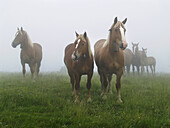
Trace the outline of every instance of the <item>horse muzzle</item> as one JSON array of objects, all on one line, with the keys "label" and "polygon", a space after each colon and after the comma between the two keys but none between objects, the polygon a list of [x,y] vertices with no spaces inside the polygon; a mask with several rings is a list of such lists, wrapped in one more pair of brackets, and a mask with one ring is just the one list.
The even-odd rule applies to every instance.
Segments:
[{"label": "horse muzzle", "polygon": [[122,41],[124,42],[120,42],[118,43],[120,48],[123,50],[126,49],[126,48],[128,45],[126,41]]},{"label": "horse muzzle", "polygon": [[71,60],[78,61],[78,56],[76,54],[72,54],[71,58],[73,59]]},{"label": "horse muzzle", "polygon": [[12,47],[15,48],[16,48],[16,44],[15,46],[12,42]]}]

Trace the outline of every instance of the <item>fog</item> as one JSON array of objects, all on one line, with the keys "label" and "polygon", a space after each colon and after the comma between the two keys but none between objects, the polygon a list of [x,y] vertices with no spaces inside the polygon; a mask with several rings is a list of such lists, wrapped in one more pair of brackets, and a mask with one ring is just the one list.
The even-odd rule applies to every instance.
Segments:
[{"label": "fog", "polygon": [[[75,30],[79,33],[83,33],[86,31],[91,43],[92,49],[94,52],[94,45],[96,41],[102,38],[107,38],[109,28],[112,24],[115,17],[122,21],[126,18],[128,19],[125,26],[127,30],[126,33],[126,39],[128,43],[128,48],[132,49],[131,42],[139,42],[139,49],[143,47],[148,49],[147,56],[153,56],[157,59],[156,72],[170,72],[170,26],[169,24],[170,20],[169,9],[170,1],[166,0],[5,0],[1,0],[0,9],[0,72],[21,72],[20,55],[20,45],[16,48],[12,48],[11,44],[17,31],[17,27],[23,27],[27,32],[33,42],[37,42],[41,44],[43,48],[43,57],[41,69],[42,72],[54,72],[59,70],[64,64],[63,60],[64,54],[64,49],[67,45],[75,40]],[[26,70],[29,70],[28,65]]]}]

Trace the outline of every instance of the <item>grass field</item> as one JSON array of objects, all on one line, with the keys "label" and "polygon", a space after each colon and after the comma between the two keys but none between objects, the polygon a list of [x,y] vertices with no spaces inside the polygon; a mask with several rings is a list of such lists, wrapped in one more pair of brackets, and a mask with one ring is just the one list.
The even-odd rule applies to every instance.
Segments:
[{"label": "grass field", "polygon": [[95,74],[92,80],[91,94],[92,100],[91,104],[86,102],[87,98],[87,90],[85,85],[86,77],[83,77],[81,81],[80,94],[80,102],[77,104],[74,103],[74,96],[71,95],[71,86],[68,76],[55,73],[41,74],[39,78],[36,82],[31,82],[29,74],[28,76],[27,74],[25,82],[22,82],[22,75],[19,73],[0,73],[0,128],[68,128],[112,128],[120,128],[170,128],[170,75],[164,74],[153,77],[144,76],[142,77],[123,77],[121,91],[123,103],[121,104],[117,103],[116,100],[115,78],[113,78],[113,94],[107,94],[108,97],[107,100],[103,100],[100,95],[101,91],[101,88],[99,80],[99,76]]}]

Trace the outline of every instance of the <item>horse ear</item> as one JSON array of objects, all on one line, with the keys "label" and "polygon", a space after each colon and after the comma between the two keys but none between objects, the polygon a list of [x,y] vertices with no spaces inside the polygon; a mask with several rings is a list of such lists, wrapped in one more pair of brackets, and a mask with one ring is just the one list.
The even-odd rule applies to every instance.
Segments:
[{"label": "horse ear", "polygon": [[17,27],[18,32],[19,30],[19,28]]},{"label": "horse ear", "polygon": [[21,26],[21,31],[23,31],[23,28]]},{"label": "horse ear", "polygon": [[77,38],[79,35],[75,30],[76,36]]},{"label": "horse ear", "polygon": [[144,50],[144,48],[142,47],[143,52]]},{"label": "horse ear", "polygon": [[114,24],[116,24],[118,20],[117,17],[115,17],[114,22]]},{"label": "horse ear", "polygon": [[86,40],[87,34],[85,31],[83,35]]},{"label": "horse ear", "polygon": [[127,22],[127,19],[126,17],[124,21],[121,22],[124,24]]},{"label": "horse ear", "polygon": [[133,45],[134,45],[133,41],[132,44]]}]

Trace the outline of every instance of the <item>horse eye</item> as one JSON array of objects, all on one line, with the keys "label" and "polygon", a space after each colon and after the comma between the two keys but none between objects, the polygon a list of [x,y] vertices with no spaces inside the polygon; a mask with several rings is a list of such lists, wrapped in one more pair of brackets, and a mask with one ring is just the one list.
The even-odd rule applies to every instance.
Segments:
[{"label": "horse eye", "polygon": [[84,43],[82,43],[82,46],[84,46]]}]

